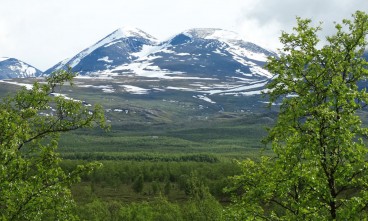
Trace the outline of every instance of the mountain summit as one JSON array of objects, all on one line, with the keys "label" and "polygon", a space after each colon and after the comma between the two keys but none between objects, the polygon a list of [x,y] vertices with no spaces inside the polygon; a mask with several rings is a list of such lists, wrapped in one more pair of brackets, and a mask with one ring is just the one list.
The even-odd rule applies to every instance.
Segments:
[{"label": "mountain summit", "polygon": [[24,62],[14,58],[0,57],[0,79],[17,78],[35,77],[39,76],[43,73],[42,72],[34,67]]},{"label": "mountain summit", "polygon": [[141,50],[144,45],[151,45],[155,44],[157,40],[152,36],[137,28],[124,27],[116,30],[104,38],[93,45],[85,49],[73,57],[60,62],[45,72],[47,74],[59,69],[65,69],[70,66],[74,71],[78,72],[82,75],[84,75],[100,71],[111,69],[117,66],[128,63],[129,63],[136,58],[131,54]]},{"label": "mountain summit", "polygon": [[266,61],[268,56],[277,56],[276,54],[252,43],[245,41],[236,33],[220,29],[191,29],[178,34],[162,44],[165,49],[154,54],[159,57],[152,60],[153,64],[165,69],[210,77],[216,77],[220,78],[245,76],[258,79],[271,78],[270,74],[262,68]]}]

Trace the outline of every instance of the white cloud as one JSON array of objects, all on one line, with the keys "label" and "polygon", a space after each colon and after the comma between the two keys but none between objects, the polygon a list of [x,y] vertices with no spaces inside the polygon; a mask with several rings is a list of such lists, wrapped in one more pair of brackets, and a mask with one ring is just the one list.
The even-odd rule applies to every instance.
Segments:
[{"label": "white cloud", "polygon": [[14,42],[10,36],[9,31],[9,29],[4,21],[0,19],[0,49],[7,51],[15,50],[14,43]]},{"label": "white cloud", "polygon": [[320,20],[323,22],[323,32],[325,36],[334,33],[334,26],[333,22],[340,22],[345,18],[350,19],[352,14],[357,10],[368,11],[368,1],[352,0],[285,0],[272,1],[264,0],[254,0],[250,7],[244,7],[242,16],[239,19],[239,32],[251,41],[273,48],[280,46],[278,39],[281,33],[281,30],[289,32],[296,24],[296,16],[304,18],[309,18],[313,20],[316,26]]}]

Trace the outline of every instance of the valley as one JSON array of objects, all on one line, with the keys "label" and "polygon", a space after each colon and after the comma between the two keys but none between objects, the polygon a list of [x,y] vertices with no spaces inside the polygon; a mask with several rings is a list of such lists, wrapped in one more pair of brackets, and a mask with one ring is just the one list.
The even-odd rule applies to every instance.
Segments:
[{"label": "valley", "polygon": [[[243,86],[234,86],[237,82],[228,87],[219,81],[200,79],[166,79],[118,76],[90,77],[82,76],[74,78],[73,85],[66,85],[56,90],[53,96],[61,96],[81,102],[87,107],[97,104],[102,105],[108,123],[111,127],[109,131],[84,129],[62,134],[60,138],[58,152],[63,159],[61,166],[66,171],[72,170],[79,164],[95,161],[103,163],[103,167],[91,174],[82,177],[82,182],[72,186],[72,193],[80,209],[76,212],[87,221],[92,215],[116,204],[120,209],[135,205],[140,208],[148,203],[153,209],[160,197],[169,200],[169,205],[189,206],[191,198],[189,182],[193,179],[199,179],[200,185],[204,185],[215,200],[211,203],[226,205],[230,200],[230,194],[222,192],[229,182],[228,177],[241,173],[236,161],[248,158],[258,159],[261,154],[271,154],[270,149],[260,142],[267,135],[266,128],[273,124],[277,115],[277,104],[268,109],[266,99],[259,92],[252,95],[236,94],[225,94],[231,87],[248,89]],[[9,79],[0,81],[1,96],[11,95],[22,87],[29,90],[34,82],[45,83],[45,78],[29,78]],[[208,90],[224,90],[224,92],[210,94],[203,91],[204,87]],[[48,112],[40,113],[46,116],[51,116],[55,113],[51,107]],[[142,189],[136,187],[139,177],[142,177]],[[99,205],[91,211],[89,206]]]},{"label": "valley", "polygon": [[[179,81],[152,81],[140,78],[128,78],[118,77],[102,78],[76,77],[73,86],[65,86],[54,93],[65,96],[72,99],[81,101],[87,107],[93,104],[99,104],[103,106],[107,121],[111,125],[111,129],[108,133],[92,131],[90,132],[80,131],[72,143],[77,142],[78,149],[84,149],[88,152],[93,151],[90,144],[94,143],[94,152],[112,152],[108,147],[119,146],[116,140],[126,140],[128,135],[137,141],[144,140],[145,146],[150,147],[151,151],[159,153],[163,147],[157,147],[157,152],[154,146],[160,143],[164,146],[168,143],[183,143],[179,146],[195,147],[192,152],[206,152],[209,146],[215,144],[223,147],[225,149],[217,148],[217,152],[222,153],[230,152],[230,147],[225,148],[226,144],[237,150],[261,147],[260,140],[265,134],[264,127],[272,125],[276,116],[277,105],[267,109],[267,103],[263,95],[251,95],[247,96],[241,95],[208,94],[193,90],[180,90],[186,85],[192,84],[187,80]],[[20,79],[6,80],[0,83],[2,89],[9,92],[3,92],[2,95],[9,94],[25,85],[29,88],[34,81],[45,82],[43,78],[29,79]],[[128,145],[125,141],[121,145],[122,150],[116,151],[138,152],[143,151],[134,147],[134,142]],[[151,88],[161,88],[161,90],[155,90],[151,89],[143,93],[135,88],[147,88],[147,81]],[[75,149],[64,144],[71,139],[62,139],[61,148]],[[129,86],[135,90],[127,90],[121,85]],[[179,148],[173,149],[178,152],[188,152]],[[201,86],[208,82],[200,82]],[[46,114],[54,114],[51,110]],[[167,89],[176,87],[181,89]]]}]

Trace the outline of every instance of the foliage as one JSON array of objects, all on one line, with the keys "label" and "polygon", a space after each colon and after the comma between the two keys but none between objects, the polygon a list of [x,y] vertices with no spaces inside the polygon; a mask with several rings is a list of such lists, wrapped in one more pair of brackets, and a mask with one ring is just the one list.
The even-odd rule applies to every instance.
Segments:
[{"label": "foliage", "polygon": [[82,208],[78,209],[79,213],[78,214],[82,220],[95,221],[107,221],[111,220],[110,212],[106,204],[103,202],[97,199],[94,199],[93,201],[82,206],[80,207]]},{"label": "foliage", "polygon": [[[110,200],[132,202],[143,199],[148,200],[154,195],[156,196],[160,193],[165,194],[171,200],[186,200],[189,196],[184,194],[188,192],[189,180],[193,171],[196,171],[196,176],[204,185],[208,187],[209,191],[213,196],[222,201],[229,200],[230,195],[222,192],[223,188],[229,183],[227,177],[239,174],[241,170],[235,162],[229,161],[221,161],[217,163],[195,162],[161,162],[139,161],[102,161],[104,166],[90,174],[82,176],[82,182],[72,186],[72,190],[76,201],[86,201],[91,192],[84,189],[87,187],[93,187],[93,193],[99,198],[107,201]],[[73,170],[79,164],[84,164],[84,161],[64,160],[60,164],[64,171],[68,172]],[[143,176],[144,187],[142,193],[136,193],[132,187],[134,182],[141,174]]]},{"label": "foliage", "polygon": [[88,152],[90,153],[75,153],[63,154],[63,159],[80,160],[96,160],[100,161],[103,160],[126,161],[154,161],[161,162],[159,161],[168,162],[172,161],[177,162],[186,162],[190,161],[197,162],[203,162],[214,163],[219,162],[218,157],[212,155],[206,154],[189,154],[185,155],[169,154],[170,155],[164,154],[150,154],[146,153],[134,154],[118,154],[112,155],[114,154],[98,153],[94,153]]},{"label": "foliage", "polygon": [[132,186],[133,190],[137,193],[141,193],[143,191],[144,185],[144,179],[142,174],[140,174],[134,181]]},{"label": "foliage", "polygon": [[185,220],[200,221],[204,221],[208,220],[209,221],[222,220],[222,207],[219,203],[210,193],[207,186],[200,180],[199,180],[196,172],[192,172],[187,182],[188,182],[186,193],[189,195],[190,199],[184,207],[184,214]]},{"label": "foliage", "polygon": [[74,205],[69,188],[71,184],[77,182],[80,175],[96,168],[100,164],[93,163],[79,166],[69,173],[64,173],[59,164],[61,159],[56,151],[58,144],[59,133],[98,125],[102,127],[106,127],[103,112],[100,106],[95,106],[93,110],[83,106],[82,102],[66,98],[55,93],[59,86],[71,81],[74,74],[70,70],[57,72],[48,77],[46,84],[34,83],[31,91],[24,88],[12,96],[4,98],[0,104],[0,220],[43,220],[47,219],[58,220],[73,220],[77,218],[70,214]]},{"label": "foliage", "polygon": [[154,221],[158,220],[163,221],[178,221],[183,220],[181,212],[178,205],[173,203],[168,202],[167,199],[160,196],[156,198],[151,202],[133,203],[129,205],[126,205],[122,207],[119,214],[122,220],[133,221]]},{"label": "foliage", "polygon": [[167,180],[164,187],[164,193],[166,196],[170,194],[171,188],[171,184],[169,180]]},{"label": "foliage", "polygon": [[211,220],[209,221],[218,220],[222,220],[221,211],[222,213],[222,206],[217,201],[210,197],[202,199],[193,199],[190,201],[183,203],[177,203],[169,201],[161,195],[149,201],[135,202],[128,204],[120,203],[116,201],[109,202],[103,201],[97,198],[93,199],[92,201],[78,207],[76,213],[80,216],[81,220],[116,220],[139,221],[179,221],[183,220],[194,221]]},{"label": "foliage", "polygon": [[311,20],[297,19],[298,23],[292,34],[283,33],[280,39],[284,46],[280,58],[270,58],[267,68],[276,75],[274,79],[268,86],[271,103],[283,99],[276,125],[269,132],[268,141],[272,143],[272,148],[276,155],[275,158],[265,157],[259,162],[248,160],[242,163],[243,173],[233,178],[236,185],[232,189],[236,196],[232,215],[235,220],[253,219],[280,220],[359,220],[368,216],[368,165],[366,161],[368,149],[364,146],[363,137],[368,135],[368,128],[363,128],[361,120],[355,113],[368,103],[368,95],[365,89],[358,88],[358,84],[368,76],[367,63],[362,56],[367,45],[366,38],[368,31],[368,15],[359,11],[353,15],[353,21],[343,20],[342,25],[336,24],[336,34],[327,38],[327,44],[322,47],[317,46],[320,27],[310,27]]}]

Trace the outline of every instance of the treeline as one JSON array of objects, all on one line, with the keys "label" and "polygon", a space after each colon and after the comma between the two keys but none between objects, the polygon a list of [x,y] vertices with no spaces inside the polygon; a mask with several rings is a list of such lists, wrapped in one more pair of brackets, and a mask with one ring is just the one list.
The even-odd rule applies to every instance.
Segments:
[{"label": "treeline", "polygon": [[212,155],[206,154],[198,154],[176,155],[172,154],[168,155],[156,154],[148,154],[144,153],[140,154],[130,154],[120,155],[122,154],[117,155],[101,153],[81,153],[66,153],[61,155],[63,159],[75,160],[94,161],[102,161],[106,160],[115,161],[142,161],[165,162],[190,162],[188,161],[199,162],[214,163],[219,162],[218,157]]}]

